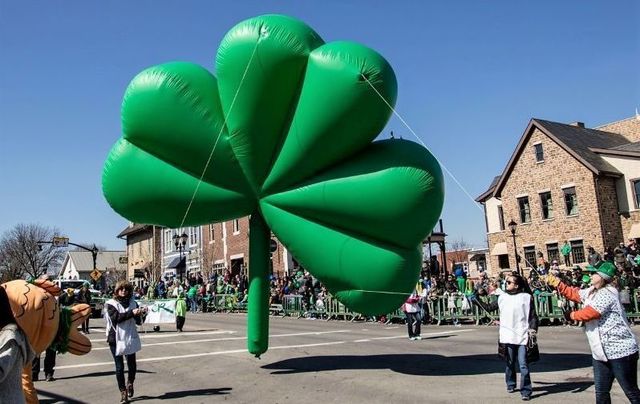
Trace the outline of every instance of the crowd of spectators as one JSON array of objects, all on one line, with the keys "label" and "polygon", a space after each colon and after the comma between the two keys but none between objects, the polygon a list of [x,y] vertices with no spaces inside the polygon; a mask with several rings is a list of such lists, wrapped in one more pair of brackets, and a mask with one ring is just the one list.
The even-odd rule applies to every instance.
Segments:
[{"label": "crowd of spectators", "polygon": [[[213,273],[209,279],[204,279],[200,276],[189,277],[182,282],[177,279],[161,280],[155,284],[135,288],[134,293],[136,298],[160,299],[175,298],[184,295],[187,301],[187,307],[191,312],[206,311],[209,302],[217,296],[224,296],[225,300],[224,304],[230,307],[241,307],[246,304],[248,296],[248,279],[245,273],[234,275],[227,269],[222,273]],[[460,311],[460,301],[468,303],[474,297],[487,295],[492,285],[504,286],[504,272],[491,279],[484,271],[474,278],[470,278],[462,265],[454,265],[452,272],[442,277],[426,268],[421,273],[416,287],[425,290],[426,300],[445,299],[447,310]],[[270,278],[270,305],[281,305],[293,297],[300,303],[305,312],[323,312],[329,294],[324,285],[307,271],[300,268],[295,274],[285,275],[273,274]],[[623,304],[630,310],[634,293],[640,284],[640,252],[636,241],[632,240],[627,244],[621,243],[614,249],[608,249],[601,254],[588,246],[588,263],[592,265],[601,260],[608,260],[616,264],[619,272],[614,284],[620,289],[620,297]],[[540,276],[549,273],[557,276],[569,285],[584,288],[588,287],[589,277],[579,265],[569,266],[566,259],[561,267],[557,260],[547,262],[542,253],[538,253],[536,264],[527,262],[525,266],[535,268],[526,271],[529,289],[533,295],[554,294],[539,280]],[[558,295],[558,305],[566,304],[571,309],[571,302],[566,302]],[[471,304],[463,304],[463,310],[471,310]],[[423,321],[430,321],[427,313]]]}]

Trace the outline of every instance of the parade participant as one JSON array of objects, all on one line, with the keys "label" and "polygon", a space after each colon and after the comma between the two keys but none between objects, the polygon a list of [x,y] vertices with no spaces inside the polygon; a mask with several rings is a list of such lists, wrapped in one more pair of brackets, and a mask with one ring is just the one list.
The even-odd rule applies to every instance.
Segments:
[{"label": "parade participant", "polygon": [[[14,280],[0,285],[5,290],[15,322],[26,337],[29,345],[37,355],[54,344],[55,351],[62,353],[67,352],[77,355],[83,355],[91,351],[91,342],[77,331],[77,327],[89,315],[91,310],[89,306],[80,304],[70,308],[62,307],[58,305],[55,297],[60,294],[60,289],[49,280],[39,279],[34,281]],[[38,397],[32,381],[32,368],[30,364],[22,368],[22,391],[26,402],[31,404],[38,403]],[[10,385],[9,389],[20,389],[20,386]],[[14,391],[6,392],[13,396],[20,394]],[[19,354],[14,350],[13,355]],[[0,391],[4,392],[4,388]]]},{"label": "parade participant", "polygon": [[505,290],[497,288],[493,293],[499,297],[497,301],[486,305],[476,298],[475,302],[488,312],[498,309],[500,314],[499,343],[499,355],[506,360],[505,378],[508,392],[511,393],[515,391],[516,383],[516,360],[519,366],[521,376],[520,385],[521,399],[527,401],[531,399],[532,387],[529,366],[527,359],[527,346],[530,336],[536,334],[538,327],[538,321],[532,296],[527,290],[525,279],[516,273],[510,273],[505,280]]},{"label": "parade participant", "polygon": [[[128,403],[134,392],[134,383],[137,369],[136,354],[142,347],[135,323],[141,324],[141,317],[145,309],[139,308],[133,297],[133,287],[127,280],[121,280],[116,283],[114,298],[106,302],[106,307],[107,339],[115,364],[116,377],[121,396],[121,403]],[[128,372],[127,384],[125,386],[124,369],[124,357],[126,357]]]},{"label": "parade participant", "polygon": [[408,330],[408,335],[410,340],[421,340],[421,328],[420,309],[419,304],[421,297],[420,293],[423,290],[420,284],[420,291],[415,288],[409,297],[408,297],[403,306],[403,311],[405,312]]},{"label": "parade participant", "polygon": [[61,295],[58,300],[59,300],[59,304],[62,306],[72,306],[76,301],[73,288],[66,288],[66,293]]},{"label": "parade participant", "polygon": [[559,293],[568,299],[584,305],[582,309],[565,314],[572,320],[585,322],[585,331],[591,349],[595,383],[596,403],[611,403],[610,391],[615,378],[618,382],[631,403],[640,403],[640,392],[637,383],[638,344],[629,326],[624,309],[620,301],[618,291],[611,283],[616,273],[615,265],[607,261],[602,261],[586,268],[591,272],[591,285],[587,290],[568,286],[555,276],[550,275],[543,278],[548,285],[556,288]]},{"label": "parade participant", "polygon": [[[89,289],[89,284],[85,282],[82,286],[76,298],[76,303],[78,303],[90,305],[92,298],[91,293]],[[85,321],[82,325],[82,331],[86,334],[90,334],[89,327],[89,323],[90,315]]]},{"label": "parade participant", "polygon": [[18,326],[13,315],[5,289],[0,286],[0,403],[14,403],[18,404],[25,403],[25,397],[21,385],[21,378],[23,367],[28,366],[35,356],[35,354],[29,344],[26,336]]},{"label": "parade participant", "polygon": [[186,303],[184,293],[181,293],[176,301],[175,311],[176,319],[176,327],[179,332],[182,332],[186,317],[187,306]]}]

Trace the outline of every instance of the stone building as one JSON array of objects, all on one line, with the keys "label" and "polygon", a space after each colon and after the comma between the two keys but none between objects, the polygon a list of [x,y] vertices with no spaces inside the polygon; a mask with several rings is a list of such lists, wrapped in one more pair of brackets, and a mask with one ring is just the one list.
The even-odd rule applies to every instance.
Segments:
[{"label": "stone building", "polygon": [[560,259],[559,251],[566,240],[571,245],[571,264],[584,264],[586,257],[586,247],[593,246],[600,254],[608,247],[614,248],[619,242],[640,238],[640,120],[634,117],[591,129],[581,123],[565,124],[536,119],[530,121],[503,172],[493,180],[488,189],[475,200],[484,206],[492,272],[516,267],[513,240],[508,224],[513,220],[516,224],[516,243],[523,268],[535,266],[537,253],[541,251],[546,260]]},{"label": "stone building", "polygon": [[127,279],[137,286],[143,286],[145,279],[155,282],[162,276],[161,244],[162,232],[162,227],[152,225],[136,224],[130,222],[129,224],[117,237],[126,241],[127,268]]}]

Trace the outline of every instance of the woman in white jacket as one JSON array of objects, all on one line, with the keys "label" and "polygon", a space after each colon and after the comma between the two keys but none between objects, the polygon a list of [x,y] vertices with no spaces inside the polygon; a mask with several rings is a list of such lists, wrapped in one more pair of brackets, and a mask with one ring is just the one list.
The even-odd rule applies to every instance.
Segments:
[{"label": "woman in white jacket", "polygon": [[473,300],[487,311],[493,311],[499,309],[500,317],[499,340],[499,354],[506,360],[505,377],[507,390],[510,394],[516,390],[516,362],[521,373],[520,392],[522,400],[530,400],[532,392],[532,386],[528,362],[526,355],[526,349],[530,333],[537,333],[538,321],[532,296],[528,291],[525,279],[516,273],[510,273],[505,280],[505,290],[497,289],[493,293],[499,297],[497,301],[486,305],[477,299]]},{"label": "woman in white jacket", "polygon": [[[135,353],[141,349],[141,344],[135,323],[141,323],[141,317],[145,310],[144,308],[139,308],[133,297],[133,289],[130,283],[124,280],[117,282],[114,293],[114,299],[107,301],[105,305],[106,313],[105,318],[107,325],[106,331],[107,339],[115,364],[115,370],[118,386],[121,393],[121,403],[129,403],[128,398],[133,396],[134,392],[133,384],[135,379],[137,368]],[[128,381],[125,386],[124,369],[124,357],[127,361],[128,375]]]},{"label": "woman in white jacket", "polygon": [[592,266],[586,266],[591,272],[591,287],[584,289],[568,286],[551,274],[543,278],[547,284],[556,288],[558,292],[571,301],[583,304],[583,308],[566,314],[572,320],[585,322],[585,330],[592,353],[596,399],[598,404],[611,402],[610,393],[613,381],[617,380],[630,402],[635,404],[640,402],[640,391],[637,384],[638,345],[634,335],[629,326],[624,309],[620,301],[618,290],[610,284],[616,274],[615,265],[607,261],[601,261]]}]

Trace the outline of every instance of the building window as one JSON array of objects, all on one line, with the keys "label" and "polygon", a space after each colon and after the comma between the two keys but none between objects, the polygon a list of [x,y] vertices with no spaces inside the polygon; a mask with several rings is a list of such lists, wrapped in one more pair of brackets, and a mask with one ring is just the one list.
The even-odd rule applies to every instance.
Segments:
[{"label": "building window", "polygon": [[546,245],[547,249],[547,255],[549,262],[553,262],[555,260],[559,262],[560,262],[559,257],[559,252],[558,243],[551,243]]},{"label": "building window", "polygon": [[571,251],[572,261],[575,263],[581,263],[585,262],[585,254],[584,250],[583,241],[581,240],[572,240],[571,242],[570,240],[571,247]]},{"label": "building window", "polygon": [[173,241],[172,237],[174,232],[170,229],[165,229],[164,232],[164,249],[165,253],[170,252],[173,250]]},{"label": "building window", "polygon": [[520,215],[520,219],[521,223],[527,223],[531,222],[530,209],[529,201],[528,197],[519,197],[521,198],[517,198],[519,209]]},{"label": "building window", "polygon": [[233,222],[233,233],[235,234],[239,233],[239,219],[234,219]]},{"label": "building window", "polygon": [[544,155],[542,143],[534,144],[536,162],[540,162],[544,161]]},{"label": "building window", "polygon": [[190,227],[189,230],[189,245],[191,246],[198,245],[199,241],[199,231],[198,233],[199,228],[197,227]]},{"label": "building window", "polygon": [[498,214],[500,230],[501,231],[505,230],[504,215],[502,206],[498,206]]},{"label": "building window", "polygon": [[542,192],[544,193],[540,193],[540,197],[542,212],[542,216],[543,220],[552,219],[553,217],[553,205],[552,201],[551,192]]},{"label": "building window", "polygon": [[215,241],[214,224],[209,224],[209,240],[211,241]]},{"label": "building window", "polygon": [[510,268],[509,261],[509,256],[506,254],[501,254],[503,255],[498,255],[498,265],[500,269],[505,269]]},{"label": "building window", "polygon": [[571,187],[563,189],[565,202],[566,214],[569,216],[576,215],[579,213],[578,208],[577,194],[576,193],[575,187]]},{"label": "building window", "polygon": [[637,179],[632,181],[632,182],[634,197],[635,208],[640,210],[640,179]]},{"label": "building window", "polygon": [[524,249],[524,253],[525,263],[526,267],[533,268],[535,268],[536,258],[536,253],[535,246],[525,246]]}]

